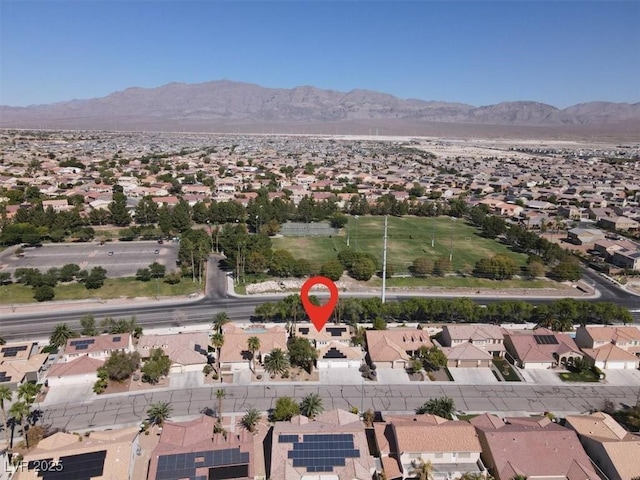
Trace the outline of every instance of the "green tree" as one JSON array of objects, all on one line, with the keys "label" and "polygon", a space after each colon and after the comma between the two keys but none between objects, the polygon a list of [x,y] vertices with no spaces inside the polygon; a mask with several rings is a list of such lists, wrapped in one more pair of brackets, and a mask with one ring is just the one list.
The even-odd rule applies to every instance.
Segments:
[{"label": "green tree", "polygon": [[147,282],[151,280],[152,276],[151,271],[147,268],[142,268],[137,270],[135,278],[140,281]]},{"label": "green tree", "polygon": [[30,383],[32,382],[26,382],[19,386],[17,393],[18,393],[18,399],[25,402],[27,405],[31,406],[34,402],[42,387],[40,384]]},{"label": "green tree", "polygon": [[71,338],[77,337],[77,333],[72,330],[66,323],[59,323],[54,327],[54,331],[50,337],[50,345],[59,348],[63,347],[67,342]]},{"label": "green tree", "polygon": [[81,271],[80,267],[76,264],[65,264],[58,272],[58,280],[62,282],[70,282],[74,280],[76,275]]},{"label": "green tree", "polygon": [[161,278],[165,277],[166,271],[166,266],[161,264],[157,262],[153,262],[153,263],[149,265],[149,270],[152,278]]},{"label": "green tree", "polygon": [[245,269],[247,273],[254,274],[262,273],[266,270],[268,266],[268,262],[265,256],[260,252],[253,251],[247,254],[246,260]]},{"label": "green tree", "polygon": [[52,300],[55,296],[55,292],[53,288],[48,285],[41,285],[34,288],[34,299],[39,302],[43,302]]},{"label": "green tree", "polygon": [[255,353],[260,350],[261,343],[259,337],[253,336],[248,338],[247,343],[248,351],[250,352],[251,356],[250,366],[253,371],[255,371]]},{"label": "green tree", "polygon": [[102,287],[106,278],[107,271],[103,268],[99,266],[92,268],[85,281],[85,287],[88,289],[97,289]]},{"label": "green tree", "polygon": [[301,337],[293,337],[288,344],[288,353],[291,365],[303,368],[310,373],[313,369],[313,365],[317,358],[317,351],[311,344],[307,338]]},{"label": "green tree", "polygon": [[500,235],[506,232],[506,224],[505,220],[501,217],[491,215],[487,215],[484,219],[482,223],[482,235],[488,238],[495,238]]},{"label": "green tree", "polygon": [[151,384],[156,384],[162,376],[168,375],[171,365],[171,361],[161,348],[155,348],[151,350],[149,359],[147,360],[142,368],[143,380]]},{"label": "green tree", "polygon": [[158,206],[153,200],[151,196],[144,196],[138,203],[136,207],[135,216],[136,223],[144,225],[151,224],[158,222]]},{"label": "green tree", "polygon": [[350,275],[355,279],[361,281],[368,281],[374,274],[376,270],[375,263],[370,259],[365,257],[361,257],[354,262],[349,270]]},{"label": "green tree", "polygon": [[186,200],[181,198],[173,209],[172,212],[172,226],[173,230],[182,233],[186,232],[190,229],[192,225],[191,208]]},{"label": "green tree", "polygon": [[308,393],[302,400],[300,404],[300,412],[305,416],[313,420],[315,416],[323,412],[324,410],[320,396],[316,393]]},{"label": "green tree", "polygon": [[165,421],[169,419],[173,409],[168,402],[160,401],[150,405],[147,411],[148,419],[151,424],[156,426],[162,427]]},{"label": "green tree", "polygon": [[8,387],[4,385],[0,385],[0,410],[3,416],[3,423],[5,439],[7,445],[9,444],[8,419],[5,402],[11,402],[13,397],[13,393]]},{"label": "green tree", "polygon": [[128,378],[138,369],[140,362],[140,355],[136,352],[131,353],[114,351],[101,368],[103,370],[108,378],[114,381],[120,382]]},{"label": "green tree", "polygon": [[287,277],[292,276],[294,268],[295,263],[295,259],[289,251],[285,250],[274,250],[272,258],[269,267],[272,275],[282,277]]},{"label": "green tree", "polygon": [[241,425],[251,433],[255,432],[257,426],[262,418],[262,416],[259,411],[252,407],[246,411],[245,415],[241,419]]},{"label": "green tree", "polygon": [[218,402],[218,409],[217,413],[218,423],[221,423],[222,421],[223,401],[226,396],[226,393],[224,389],[217,389],[215,393],[216,398]]},{"label": "green tree", "polygon": [[266,355],[264,359],[264,367],[267,372],[271,374],[283,374],[289,367],[289,360],[283,350],[279,348],[275,348]]},{"label": "green tree", "polygon": [[94,336],[98,334],[98,333],[94,316],[90,314],[87,314],[82,317],[80,321],[81,329],[81,335],[86,336]]},{"label": "green tree", "polygon": [[9,412],[10,416],[18,423],[21,425],[22,436],[23,436],[27,450],[29,446],[27,431],[27,420],[29,416],[30,412],[30,406],[25,402],[19,401],[16,402],[10,407]]},{"label": "green tree", "polygon": [[561,262],[556,266],[549,272],[548,276],[554,280],[559,281],[575,281],[579,280],[582,276],[582,271],[579,264],[572,262]]},{"label": "green tree", "polygon": [[131,222],[131,218],[129,212],[127,208],[127,198],[122,192],[114,191],[112,198],[112,201],[109,206],[110,216],[111,223],[117,226],[128,226]]},{"label": "green tree", "polygon": [[216,359],[218,372],[220,371],[221,363],[221,358],[220,360],[221,353],[221,349],[224,344],[224,334],[219,332],[215,332],[211,337],[211,342],[213,347],[216,348]]},{"label": "green tree", "polygon": [[323,264],[320,271],[321,275],[328,278],[334,282],[339,280],[344,272],[344,268],[342,264],[336,259],[332,259]]},{"label": "green tree", "polygon": [[292,418],[300,413],[300,406],[295,400],[290,397],[284,396],[277,399],[274,409],[271,416],[272,421],[290,421]]}]

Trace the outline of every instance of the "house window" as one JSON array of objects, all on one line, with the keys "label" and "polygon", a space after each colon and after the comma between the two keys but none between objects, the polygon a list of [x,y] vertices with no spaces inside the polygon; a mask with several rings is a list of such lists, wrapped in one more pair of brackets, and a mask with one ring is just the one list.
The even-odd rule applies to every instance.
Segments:
[{"label": "house window", "polygon": [[437,459],[442,459],[444,455],[442,452],[437,452],[434,454],[434,458]]},{"label": "house window", "polygon": [[459,452],[458,455],[459,458],[471,458],[471,453],[469,452]]}]

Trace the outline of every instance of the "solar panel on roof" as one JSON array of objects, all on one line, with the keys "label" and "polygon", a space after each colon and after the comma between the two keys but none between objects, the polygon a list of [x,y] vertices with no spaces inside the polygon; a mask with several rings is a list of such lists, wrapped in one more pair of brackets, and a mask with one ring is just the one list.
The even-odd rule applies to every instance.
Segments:
[{"label": "solar panel on roof", "polygon": [[[249,452],[243,452],[238,448],[220,450],[195,452],[167,455],[161,455],[158,459],[158,465],[155,480],[172,480],[180,478],[187,478],[191,479],[196,478],[196,468],[209,468],[210,472],[215,469],[215,474],[211,478],[221,479],[234,478],[238,478],[238,476],[226,476],[235,471],[234,469],[239,468],[243,472],[248,471],[249,456]],[[248,474],[239,475],[240,478]]]},{"label": "solar panel on roof", "polygon": [[328,359],[345,359],[348,357],[334,347],[331,347],[323,357],[323,358]]},{"label": "solar panel on roof", "polygon": [[0,383],[8,382],[10,381],[12,377],[7,375],[5,371],[1,371],[3,372],[0,372]]},{"label": "solar panel on roof", "polygon": [[4,357],[14,357],[16,356],[18,352],[27,350],[28,346],[24,345],[20,346],[17,346],[3,347],[0,351]]},{"label": "solar panel on roof", "polygon": [[[288,457],[292,462],[294,467],[305,467],[308,473],[319,472],[332,472],[334,467],[346,466],[346,458],[358,458],[360,455],[360,451],[354,448],[354,443],[353,434],[305,434],[302,442],[297,441],[293,441],[292,449],[288,453]],[[293,435],[279,435],[279,442],[284,444],[282,437],[289,441],[293,439],[289,437],[298,437]]]},{"label": "solar panel on roof", "polygon": [[[54,466],[46,471],[40,470],[37,475],[44,480],[90,480],[93,478],[102,476],[104,472],[104,464],[106,456],[106,450],[96,452],[92,452],[84,454],[60,457],[59,462],[60,469]],[[28,468],[33,469],[46,463],[47,466],[55,465],[52,458],[28,463]]]},{"label": "solar panel on roof", "polygon": [[342,334],[346,332],[346,327],[327,327],[326,329],[327,333],[329,333],[334,337],[338,337],[342,335]]},{"label": "solar panel on roof", "polygon": [[554,345],[559,343],[557,339],[554,335],[534,335],[535,342],[539,345]]},{"label": "solar panel on roof", "polygon": [[114,336],[112,340],[114,342],[120,342],[122,337],[120,336]]},{"label": "solar panel on roof", "polygon": [[299,330],[301,334],[306,335],[309,333],[310,329],[306,327],[300,327]]}]

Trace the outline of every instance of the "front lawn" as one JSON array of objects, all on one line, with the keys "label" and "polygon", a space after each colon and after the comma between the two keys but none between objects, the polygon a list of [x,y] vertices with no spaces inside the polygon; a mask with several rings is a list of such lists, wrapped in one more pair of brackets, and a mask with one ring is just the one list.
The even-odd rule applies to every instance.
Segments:
[{"label": "front lawn", "polygon": [[567,382],[597,382],[600,380],[589,370],[579,371],[571,371],[564,373],[560,373],[558,374],[562,381]]},{"label": "front lawn", "polygon": [[502,358],[494,358],[493,363],[500,373],[506,382],[520,382],[521,380],[520,378],[514,370],[514,367],[506,360]]},{"label": "front lawn", "polygon": [[[410,287],[431,287],[454,288],[498,289],[558,288],[568,288],[563,285],[558,283],[544,280],[537,280],[515,279],[498,281],[468,276],[464,277],[460,276],[449,276],[447,277],[427,277],[423,278],[413,277],[396,277],[387,279],[386,285],[388,288],[395,287],[405,288]],[[381,285],[382,281],[379,277],[375,277],[368,282],[376,287]]]}]

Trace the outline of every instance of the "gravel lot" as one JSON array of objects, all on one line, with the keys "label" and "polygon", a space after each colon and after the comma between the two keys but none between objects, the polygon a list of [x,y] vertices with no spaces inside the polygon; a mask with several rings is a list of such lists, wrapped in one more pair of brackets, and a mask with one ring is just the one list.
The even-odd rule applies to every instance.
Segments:
[{"label": "gravel lot", "polygon": [[94,267],[101,266],[106,269],[108,277],[123,277],[134,276],[138,269],[146,267],[155,261],[166,266],[168,271],[175,269],[179,246],[178,243],[167,242],[160,244],[154,241],[140,241],[136,242],[108,242],[101,246],[98,242],[88,243],[78,243],[46,244],[39,248],[26,248],[24,257],[19,258],[14,255],[14,249],[8,249],[0,254],[0,270],[13,273],[17,268],[37,268],[44,272],[50,268],[55,267],[59,268],[68,263],[76,263],[83,269],[89,270]]}]

